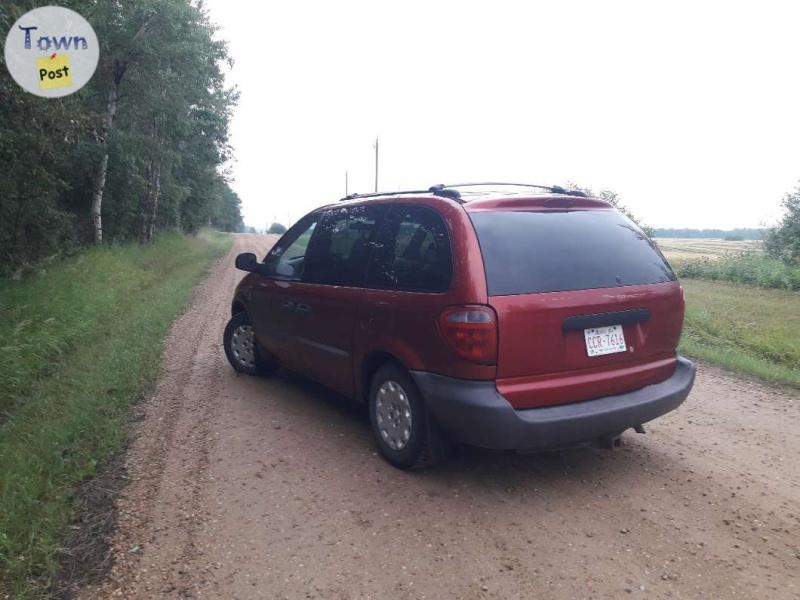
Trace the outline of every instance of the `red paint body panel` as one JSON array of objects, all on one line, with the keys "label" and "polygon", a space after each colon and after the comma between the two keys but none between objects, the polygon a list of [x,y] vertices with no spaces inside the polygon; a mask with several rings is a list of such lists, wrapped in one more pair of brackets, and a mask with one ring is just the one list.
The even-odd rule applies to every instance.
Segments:
[{"label": "red paint body panel", "polygon": [[[253,319],[259,344],[278,357],[285,366],[349,396],[360,396],[363,392],[359,375],[363,360],[374,352],[388,353],[408,369],[428,371],[463,379],[494,380],[496,367],[473,364],[459,357],[440,337],[437,322],[443,307],[464,304],[485,304],[487,300],[486,281],[483,273],[480,249],[470,221],[461,206],[455,202],[434,197],[404,197],[370,200],[370,204],[400,202],[431,207],[443,218],[450,238],[453,261],[453,274],[450,288],[445,293],[426,293],[313,284],[269,279],[255,274],[247,275],[239,285],[237,297],[247,308]],[[311,315],[294,315],[281,310],[281,305],[288,300],[310,305]]]},{"label": "red paint body panel", "polygon": [[[684,303],[681,289],[677,281],[659,284],[523,295],[490,297],[489,303],[497,312],[500,324],[500,346],[498,364],[498,388],[517,409],[565,403],[627,391],[666,379],[674,370],[675,352],[683,325]],[[640,308],[648,309],[651,314],[649,321],[623,326],[623,332],[629,351],[591,357],[587,354],[583,331],[562,331],[563,320],[572,316],[619,311]],[[511,395],[507,397],[503,390],[509,390]]]},{"label": "red paint body panel", "polygon": [[[572,403],[633,390],[669,378],[676,367],[676,351],[684,318],[684,302],[679,282],[561,292],[499,296],[488,296],[481,249],[468,212],[493,211],[532,211],[569,210],[611,210],[608,204],[596,199],[550,195],[473,200],[465,206],[439,196],[386,196],[366,201],[372,204],[406,203],[431,207],[443,218],[450,238],[454,272],[449,290],[440,294],[314,284],[271,279],[253,273],[242,279],[234,301],[244,305],[253,320],[259,345],[278,356],[285,365],[349,396],[363,396],[362,366],[373,353],[388,354],[409,370],[428,372],[464,380],[496,381],[497,390],[517,409]],[[441,337],[437,323],[444,307],[469,304],[488,305],[496,311],[499,343],[496,366],[475,364],[458,356]],[[650,320],[623,327],[628,352],[588,357],[582,331],[562,331],[562,325],[567,317],[644,308],[650,311]],[[309,314],[288,313],[282,309],[286,302],[301,303],[310,307]]]},{"label": "red paint body panel", "polygon": [[408,369],[432,372],[463,379],[493,380],[497,369],[493,366],[477,365],[459,357],[440,337],[437,322],[443,306],[463,303],[452,294],[440,295],[374,290],[364,296],[360,303],[355,336],[357,351],[357,360],[373,352],[385,351],[401,360]]},{"label": "red paint body panel", "polygon": [[655,383],[663,381],[672,375],[676,366],[676,358],[674,352],[665,358],[643,361],[634,361],[610,368],[606,366],[590,368],[581,371],[514,378],[497,379],[497,389],[515,409],[531,408],[563,404],[627,392]]},{"label": "red paint body panel", "polygon": [[[482,269],[474,266],[483,264],[480,250],[471,224],[461,206],[454,202],[438,198],[422,197],[418,198],[398,197],[395,201],[430,207],[443,217],[450,238],[453,261],[453,275],[449,291],[442,293],[423,293],[376,289],[354,289],[353,301],[359,305],[354,337],[354,367],[357,374],[364,358],[375,352],[382,352],[393,356],[408,369],[433,372],[464,379],[491,380],[495,378],[495,367],[473,364],[459,357],[440,337],[437,322],[443,307],[468,303],[485,304],[487,299],[486,282]],[[365,390],[357,389],[359,394]]]},{"label": "red paint body panel", "polygon": [[571,210],[590,209],[610,209],[611,205],[604,201],[599,199],[583,197],[566,197],[559,195],[542,195],[534,197],[521,197],[517,196],[494,198],[489,198],[474,200],[464,205],[464,209],[468,212],[493,211],[562,211],[566,208]]},{"label": "red paint body panel", "polygon": [[353,371],[354,329],[359,306],[357,301],[358,291],[351,288],[295,282],[290,282],[286,291],[296,303],[307,305],[312,312],[295,312],[293,318],[293,341],[294,351],[299,363],[298,368],[310,377],[347,396],[353,396],[355,389]]}]

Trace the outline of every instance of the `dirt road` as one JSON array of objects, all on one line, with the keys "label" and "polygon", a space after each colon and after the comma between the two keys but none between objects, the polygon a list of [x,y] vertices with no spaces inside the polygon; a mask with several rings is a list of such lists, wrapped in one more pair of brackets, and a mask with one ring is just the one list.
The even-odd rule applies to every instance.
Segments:
[{"label": "dirt road", "polygon": [[239,235],[232,250],[198,289],[193,306],[175,325],[165,350],[165,372],[153,397],[146,402],[126,465],[130,482],[119,502],[119,527],[113,542],[115,561],[108,583],[82,592],[83,597],[169,598],[468,599],[501,598],[800,598],[800,396],[765,387],[703,365],[690,398],[678,411],[650,425],[648,435],[625,434],[626,447],[615,451],[587,450],[528,456],[466,449],[435,470],[412,474],[395,470],[376,456],[365,414],[317,386],[284,376],[264,380],[236,374],[226,363],[220,343],[233,289],[241,274],[232,267],[235,253],[249,249],[263,253],[272,240],[263,236]]}]

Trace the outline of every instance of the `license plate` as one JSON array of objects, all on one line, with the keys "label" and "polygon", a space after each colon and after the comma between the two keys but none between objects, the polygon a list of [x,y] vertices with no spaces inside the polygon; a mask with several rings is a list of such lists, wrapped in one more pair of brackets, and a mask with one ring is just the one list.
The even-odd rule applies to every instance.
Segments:
[{"label": "license plate", "polygon": [[612,326],[584,329],[584,335],[588,356],[596,356],[614,353],[625,352],[627,348],[624,337],[623,330],[621,325],[613,325]]}]

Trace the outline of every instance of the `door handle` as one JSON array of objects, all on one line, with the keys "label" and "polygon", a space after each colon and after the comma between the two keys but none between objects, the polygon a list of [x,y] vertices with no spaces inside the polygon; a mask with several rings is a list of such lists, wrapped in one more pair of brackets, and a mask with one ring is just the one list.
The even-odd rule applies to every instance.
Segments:
[{"label": "door handle", "polygon": [[313,311],[310,305],[305,303],[297,303],[295,306],[295,311],[298,312],[302,313],[309,314]]},{"label": "door handle", "polygon": [[286,300],[281,304],[281,308],[285,310],[289,310],[290,311],[295,310],[296,305],[294,301],[290,300]]}]

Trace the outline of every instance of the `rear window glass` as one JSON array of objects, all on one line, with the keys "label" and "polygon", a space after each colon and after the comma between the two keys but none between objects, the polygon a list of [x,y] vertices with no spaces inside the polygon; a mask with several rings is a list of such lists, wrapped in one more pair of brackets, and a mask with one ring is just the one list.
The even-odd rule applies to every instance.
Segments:
[{"label": "rear window glass", "polygon": [[478,212],[470,214],[479,239],[485,267],[489,295],[508,295],[614,287],[675,281],[675,275],[655,245],[625,216],[612,209],[556,212]]}]

